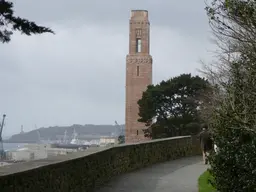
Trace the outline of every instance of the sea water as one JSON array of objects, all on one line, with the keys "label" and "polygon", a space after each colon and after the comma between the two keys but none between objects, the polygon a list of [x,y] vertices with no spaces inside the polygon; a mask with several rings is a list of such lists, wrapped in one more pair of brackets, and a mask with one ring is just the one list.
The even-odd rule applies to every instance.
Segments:
[{"label": "sea water", "polygon": [[24,143],[3,143],[3,147],[5,151],[8,150],[16,150],[20,148],[21,148],[25,147],[23,146],[27,144]]}]

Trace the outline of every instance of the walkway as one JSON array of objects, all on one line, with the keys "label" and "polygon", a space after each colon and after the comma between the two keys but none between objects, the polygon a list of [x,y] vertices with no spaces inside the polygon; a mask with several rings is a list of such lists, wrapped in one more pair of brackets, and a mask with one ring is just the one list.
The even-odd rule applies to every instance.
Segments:
[{"label": "walkway", "polygon": [[126,174],[114,179],[97,192],[198,192],[197,184],[197,180],[200,175],[207,169],[207,166],[203,164],[200,157],[189,157],[191,158],[186,158],[172,161],[164,163],[147,168],[134,172]]}]

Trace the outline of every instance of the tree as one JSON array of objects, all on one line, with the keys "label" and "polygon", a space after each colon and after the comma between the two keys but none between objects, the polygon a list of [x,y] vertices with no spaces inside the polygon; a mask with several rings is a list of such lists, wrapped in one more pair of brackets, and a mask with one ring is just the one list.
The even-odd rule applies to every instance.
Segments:
[{"label": "tree", "polygon": [[123,135],[119,135],[118,140],[118,144],[122,144],[125,143],[125,136]]},{"label": "tree", "polygon": [[[138,101],[139,109],[139,115],[141,117],[137,121],[145,123],[145,125],[150,127],[144,131],[146,137],[150,137],[155,138],[171,136],[176,135],[181,135],[194,134],[198,132],[199,124],[202,121],[199,117],[199,109],[202,103],[202,98],[201,100],[202,93],[208,89],[208,81],[198,76],[191,76],[191,74],[183,74],[181,75],[162,82],[156,85],[150,85],[147,89],[143,94],[142,98]],[[156,122],[152,124],[153,118]],[[197,123],[197,126],[194,125]]]},{"label": "tree", "polygon": [[49,33],[54,33],[50,28],[39,26],[33,22],[27,20],[19,17],[14,16],[13,5],[13,3],[8,1],[2,0],[0,0],[0,40],[2,43],[6,43],[10,42],[13,31],[19,31],[23,34],[28,35],[36,34]]},{"label": "tree", "polygon": [[256,60],[256,2],[253,0],[213,0],[206,8],[212,30],[219,48],[218,59],[213,66],[208,67],[205,73],[211,78],[213,83],[220,87],[221,93],[212,94],[211,99],[212,110],[211,127],[210,127],[214,137],[214,141],[219,148],[218,153],[211,155],[210,160],[211,167],[210,171],[215,179],[213,184],[218,191],[255,191],[256,187],[256,162],[255,158],[256,154],[256,89],[255,85],[256,79],[256,68],[255,64]]}]

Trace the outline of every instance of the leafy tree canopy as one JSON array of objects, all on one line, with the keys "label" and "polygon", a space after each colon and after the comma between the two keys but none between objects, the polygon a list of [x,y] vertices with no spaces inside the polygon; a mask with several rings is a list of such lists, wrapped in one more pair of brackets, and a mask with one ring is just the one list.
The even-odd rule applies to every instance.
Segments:
[{"label": "leafy tree canopy", "polygon": [[118,144],[122,144],[125,143],[125,136],[123,135],[119,135],[118,140]]},{"label": "leafy tree canopy", "polygon": [[[156,85],[150,85],[147,89],[143,94],[142,98],[138,101],[139,109],[139,117],[138,121],[143,122],[147,125],[151,127],[147,130],[145,130],[145,136],[150,137],[160,137],[176,135],[189,134],[192,132],[197,133],[200,121],[199,114],[199,109],[202,104],[202,96],[205,91],[210,87],[208,81],[198,76],[193,76],[190,74],[181,74],[181,75],[170,79],[166,81],[163,81]],[[153,119],[157,120],[152,124]],[[155,131],[156,135],[152,135]]]},{"label": "leafy tree canopy", "polygon": [[28,35],[36,34],[49,33],[54,33],[50,28],[39,26],[35,23],[19,17],[14,16],[13,5],[13,3],[8,1],[2,0],[0,0],[0,40],[2,43],[6,43],[10,42],[13,31],[19,31],[23,34]]}]

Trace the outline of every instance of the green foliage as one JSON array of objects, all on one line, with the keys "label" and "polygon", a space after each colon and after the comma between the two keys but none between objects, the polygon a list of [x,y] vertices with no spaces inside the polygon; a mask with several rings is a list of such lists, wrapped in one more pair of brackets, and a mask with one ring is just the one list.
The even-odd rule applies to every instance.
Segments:
[{"label": "green foliage", "polygon": [[120,135],[118,138],[118,144],[122,144],[125,143],[125,136],[124,135]]},{"label": "green foliage", "polygon": [[[145,136],[155,138],[160,138],[169,136],[193,134],[198,133],[201,121],[199,115],[199,108],[202,104],[203,101],[202,98],[203,93],[208,90],[209,86],[208,81],[198,76],[191,76],[191,74],[183,74],[181,75],[162,82],[156,85],[152,85],[148,86],[147,90],[143,94],[142,99],[138,100],[139,110],[139,114],[140,118],[137,120],[146,124],[146,126],[150,126],[151,129],[145,130]],[[152,124],[152,119],[156,119],[156,122]]]},{"label": "green foliage", "polygon": [[[11,40],[11,36],[13,33],[13,31],[19,31],[26,35],[47,33],[54,33],[51,29],[41,26],[36,25],[35,23],[19,17],[14,16],[13,5],[13,3],[8,1],[2,0],[0,0],[0,40],[2,43],[6,43],[10,41]],[[10,30],[9,26],[10,27],[12,28]]]},{"label": "green foliage", "polygon": [[[211,28],[216,36],[218,41],[218,45],[225,46],[229,47],[229,50],[224,50],[226,51],[239,53],[244,51],[249,52],[248,47],[252,51],[256,52],[255,36],[256,38],[256,9],[254,0],[210,0],[211,4],[206,7],[207,14],[209,18]],[[245,46],[247,49],[240,49]]]},{"label": "green foliage", "polygon": [[226,58],[220,61],[219,73],[224,73],[224,67],[226,76],[225,81],[221,81],[221,85],[224,92],[224,96],[216,107],[212,114],[211,129],[213,133],[214,140],[219,149],[218,153],[211,155],[210,159],[211,168],[210,172],[215,179],[213,184],[217,190],[221,192],[228,191],[232,192],[249,191],[256,191],[256,99],[256,68],[255,64],[256,60],[256,2],[252,0],[212,0],[212,3],[206,8],[213,31],[217,38],[218,45],[221,45],[221,58]]},{"label": "green foliage", "polygon": [[243,60],[238,63],[233,63],[231,66],[231,75],[230,80],[226,88],[226,98],[222,103],[219,109],[215,111],[215,119],[212,123],[212,130],[214,134],[214,138],[215,142],[219,148],[219,152],[217,154],[213,154],[210,159],[212,175],[216,178],[214,185],[220,191],[256,191],[256,158],[255,160],[256,152],[256,134],[255,130],[256,120],[256,87],[253,85],[256,80],[256,75],[249,75],[252,71],[251,67],[249,71],[245,70],[241,70],[241,65],[246,66],[247,64]]},{"label": "green foliage", "polygon": [[212,185],[211,184],[214,180],[214,179],[210,173],[209,171],[205,171],[202,175],[201,174],[198,180],[198,184],[199,192],[212,192],[216,191]]}]

